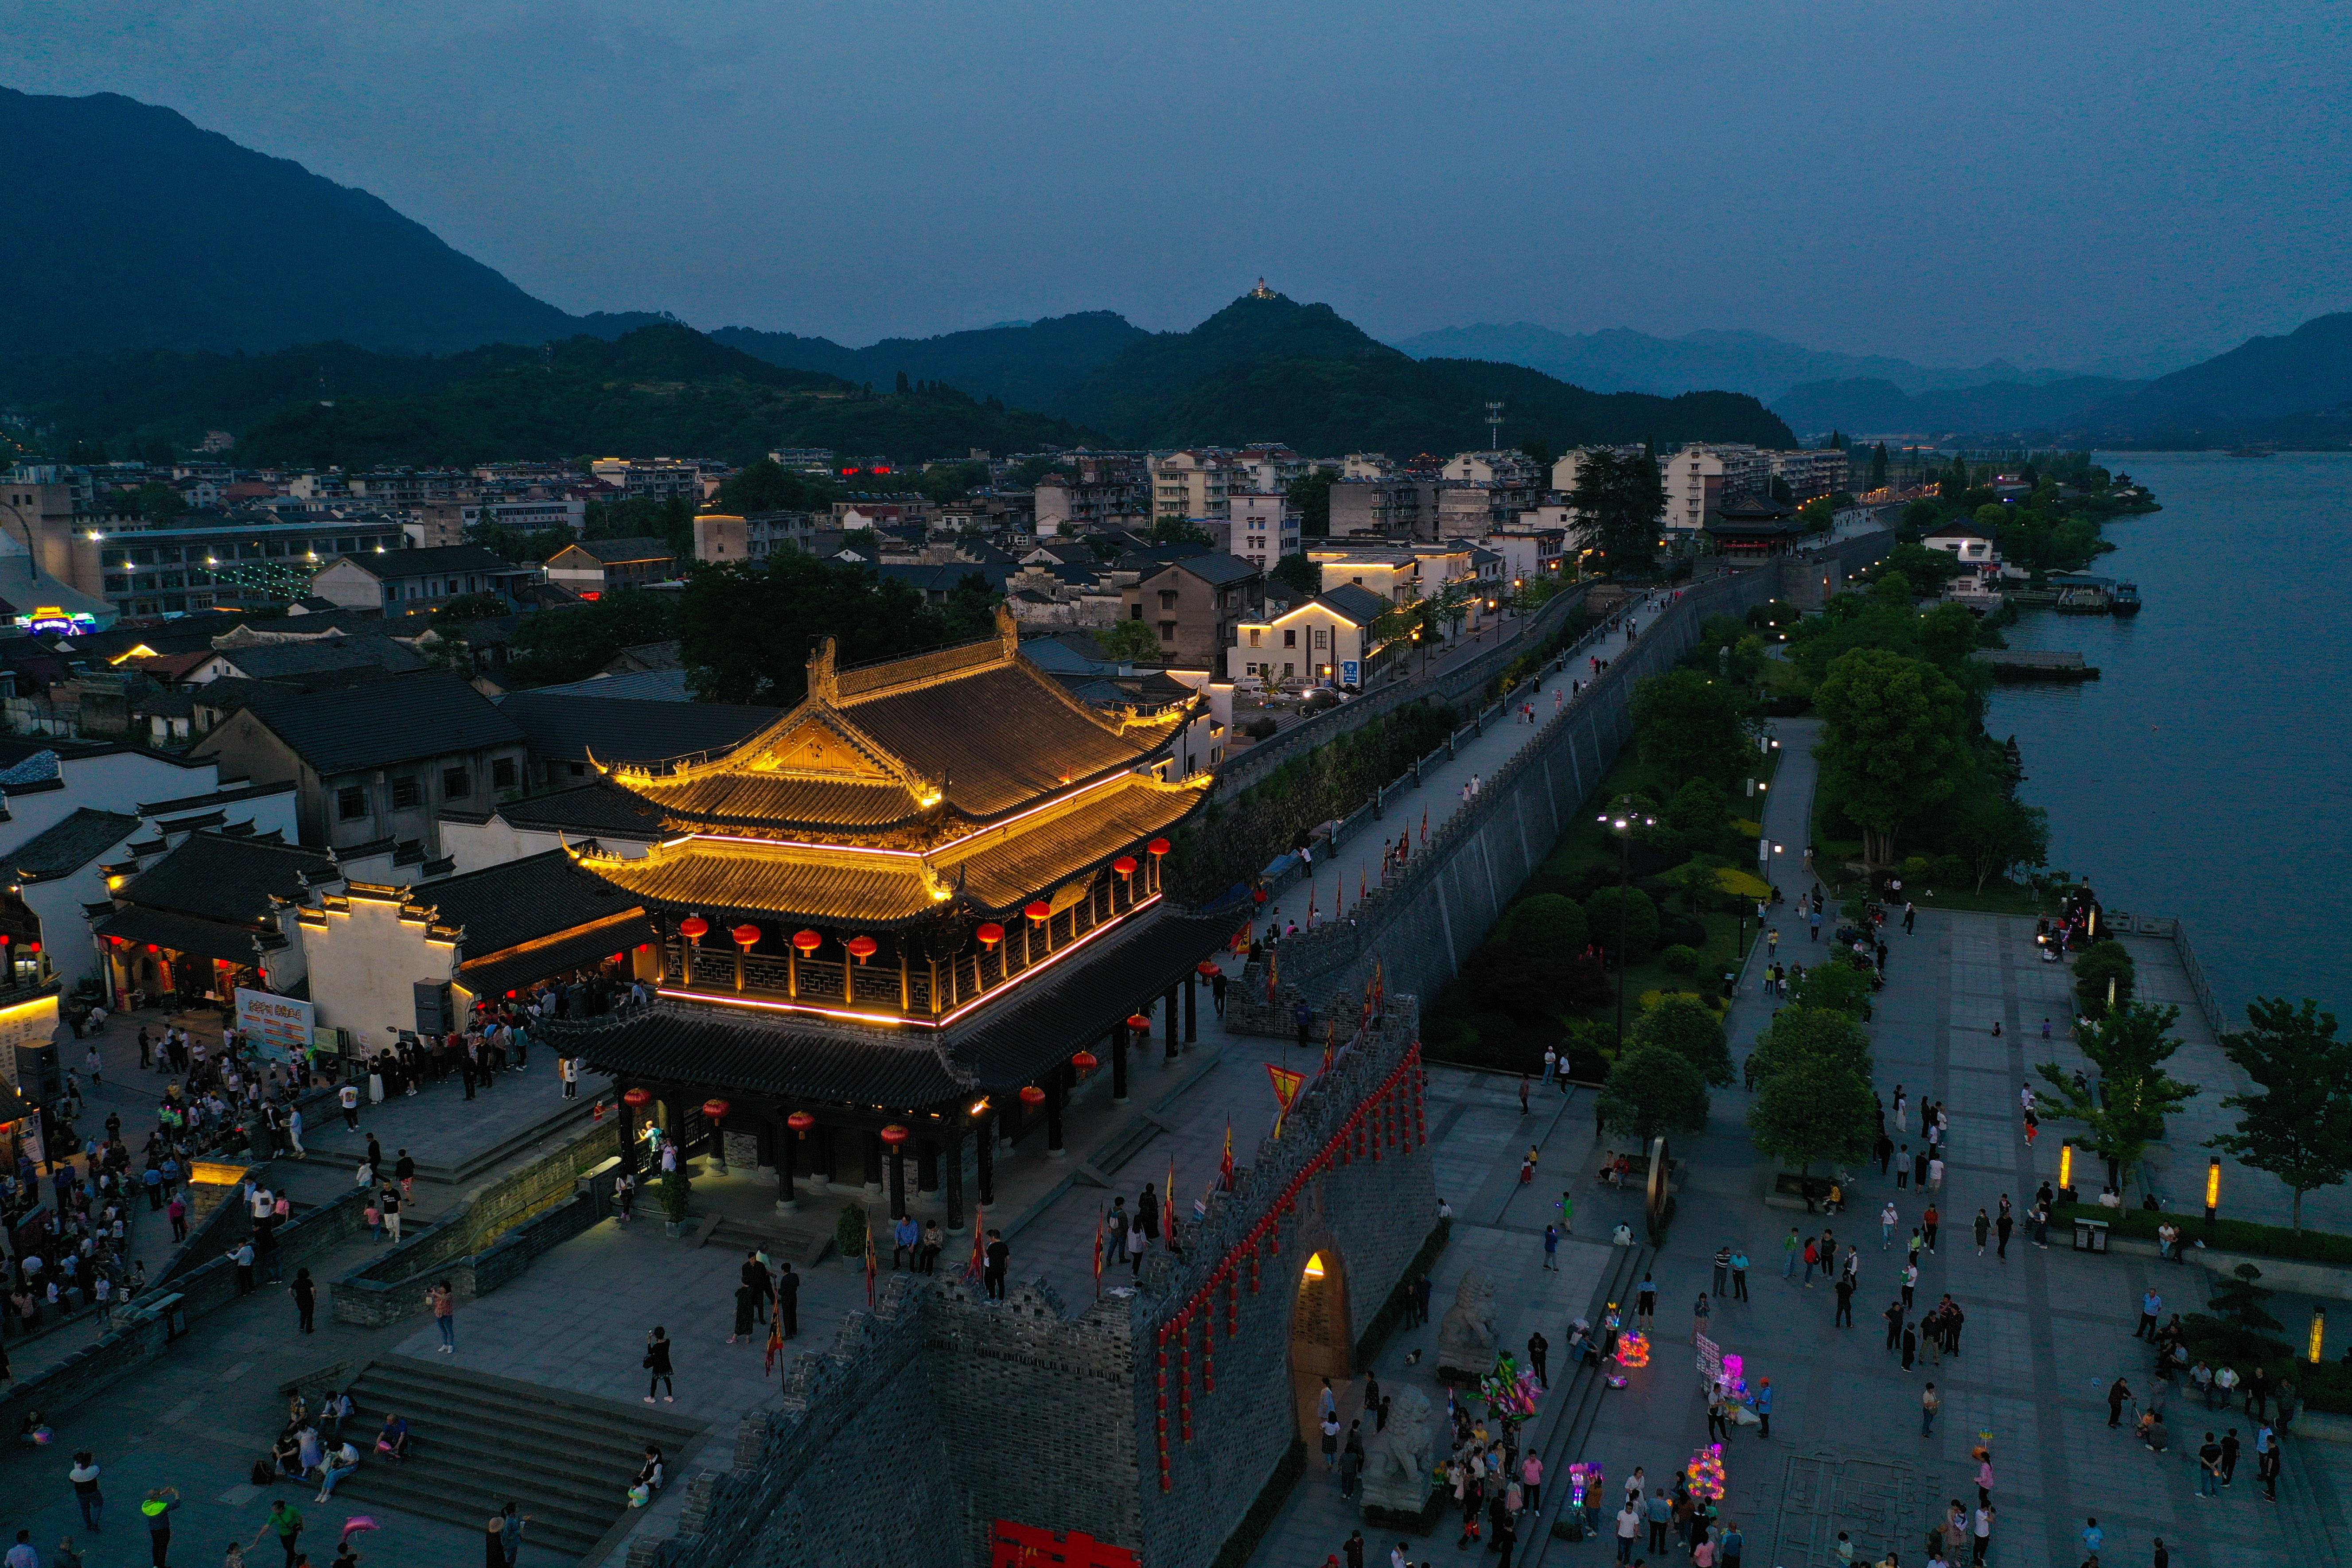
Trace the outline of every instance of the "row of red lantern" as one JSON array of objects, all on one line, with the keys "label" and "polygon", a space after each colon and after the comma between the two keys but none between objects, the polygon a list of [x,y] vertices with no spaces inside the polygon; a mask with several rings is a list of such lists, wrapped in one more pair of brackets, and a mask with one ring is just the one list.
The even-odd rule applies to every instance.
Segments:
[{"label": "row of red lantern", "polygon": [[[786,1118],[786,1124],[797,1137],[804,1139],[816,1124],[816,1118],[806,1110],[795,1110]],[[700,1109],[705,1117],[714,1121],[723,1121],[732,1110],[731,1101],[715,1097],[705,1101]],[[904,1144],[913,1136],[906,1126],[894,1123],[880,1130],[878,1134],[882,1141],[895,1148]],[[630,1107],[640,1110],[651,1104],[656,1098],[652,1091],[640,1086],[626,1089],[620,1098]]]},{"label": "row of red lantern", "polygon": [[[878,942],[869,935],[860,934],[849,938],[844,944],[846,951],[862,964],[878,952]],[[698,914],[688,916],[678,923],[680,933],[697,944],[711,931],[710,923],[703,917]],[[791,938],[793,947],[804,955],[812,954],[823,945],[824,938],[815,931],[803,930]],[[734,927],[730,933],[735,942],[747,949],[757,944],[764,934],[758,926],[748,922]]]},{"label": "row of red lantern", "polygon": [[[1408,1148],[1427,1145],[1421,1092],[1420,1042],[1414,1041],[1402,1061],[1298,1172],[1246,1237],[1216,1265],[1204,1282],[1157,1333],[1157,1436],[1162,1491],[1173,1490],[1172,1451],[1168,1441],[1167,1376],[1170,1341],[1177,1341],[1179,1365],[1179,1421],[1182,1441],[1191,1442],[1191,1339],[1194,1317],[1202,1317],[1206,1391],[1213,1392],[1214,1294],[1222,1288],[1226,1291],[1227,1336],[1232,1340],[1239,1331],[1238,1303],[1240,1270],[1246,1263],[1250,1294],[1260,1292],[1259,1250],[1278,1250],[1281,1217],[1295,1212],[1297,1197],[1307,1182],[1345,1163],[1349,1152],[1360,1149],[1367,1114],[1375,1119],[1373,1147],[1376,1151],[1384,1131],[1391,1146],[1401,1136]],[[1412,1132],[1402,1131],[1400,1109],[1390,1102],[1402,1089],[1412,1096],[1415,1126]]]}]

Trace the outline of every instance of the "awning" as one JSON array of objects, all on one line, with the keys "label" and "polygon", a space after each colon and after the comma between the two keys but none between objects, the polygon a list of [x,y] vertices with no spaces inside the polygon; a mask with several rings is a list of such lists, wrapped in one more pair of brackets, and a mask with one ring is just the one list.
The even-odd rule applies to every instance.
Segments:
[{"label": "awning", "polygon": [[478,999],[497,997],[572,972],[659,940],[651,921],[640,913],[548,942],[509,950],[461,965],[454,982]]},{"label": "awning", "polygon": [[173,912],[130,906],[93,924],[93,931],[102,939],[118,939],[133,947],[154,946],[184,954],[258,968],[267,961],[259,944],[268,934],[250,928]]}]

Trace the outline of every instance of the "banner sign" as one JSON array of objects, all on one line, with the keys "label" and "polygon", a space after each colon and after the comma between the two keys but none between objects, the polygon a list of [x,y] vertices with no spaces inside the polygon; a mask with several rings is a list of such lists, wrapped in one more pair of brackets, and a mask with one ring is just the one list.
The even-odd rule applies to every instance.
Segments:
[{"label": "banner sign", "polygon": [[280,1062],[306,1059],[313,1037],[315,1005],[270,993],[238,987],[235,993],[236,1026],[260,1058]]}]

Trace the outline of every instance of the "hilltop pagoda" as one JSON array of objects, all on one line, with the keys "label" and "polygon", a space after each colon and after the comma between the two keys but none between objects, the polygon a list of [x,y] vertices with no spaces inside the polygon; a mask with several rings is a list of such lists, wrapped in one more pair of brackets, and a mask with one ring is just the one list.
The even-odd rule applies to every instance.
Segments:
[{"label": "hilltop pagoda", "polygon": [[557,1044],[620,1080],[629,1163],[648,1119],[688,1148],[708,1133],[750,1133],[788,1205],[801,1179],[879,1189],[887,1151],[892,1213],[906,1212],[903,1154],[917,1156],[919,1190],[944,1193],[950,1224],[961,1225],[963,1149],[972,1131],[982,1202],[992,1202],[991,1131],[1017,1138],[1037,1116],[1058,1150],[1062,1106],[1100,1044],[1111,1059],[1114,1096],[1125,1098],[1129,1016],[1167,994],[1171,1053],[1178,993],[1234,920],[1168,910],[1160,878],[1175,828],[1206,799],[1210,776],[1178,777],[1178,738],[1203,711],[1197,695],[1153,710],[1091,708],[1020,655],[1016,624],[1001,609],[992,638],[864,668],[838,668],[831,638],[810,658],[806,698],[781,720],[720,755],[606,774],[660,816],[667,836],[638,858],[580,847],[577,864],[640,900],[658,934],[658,1000],[618,1019],[557,1026]]}]

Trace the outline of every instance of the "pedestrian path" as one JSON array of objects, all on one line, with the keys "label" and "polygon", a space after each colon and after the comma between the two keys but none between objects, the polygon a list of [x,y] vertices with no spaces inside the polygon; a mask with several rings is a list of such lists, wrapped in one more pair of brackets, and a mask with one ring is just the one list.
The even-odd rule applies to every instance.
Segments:
[{"label": "pedestrian path", "polygon": [[[1591,658],[1613,663],[1673,601],[1669,590],[1630,602],[1570,651],[1566,669],[1544,678],[1544,689],[1509,694],[1503,700],[1507,711],[1481,734],[1460,741],[1453,755],[1423,769],[1419,787],[1391,797],[1384,822],[1365,828],[1335,849],[1318,851],[1307,874],[1268,904],[1264,919],[1284,926],[1295,921],[1302,930],[1340,917],[1371,889],[1382,885],[1388,852],[1401,834],[1412,838],[1411,854],[1430,839],[1521,751],[1545,735],[1545,726],[1569,708],[1571,684],[1592,680]],[[1534,723],[1520,721],[1516,710],[1520,702],[1534,706]]]}]

